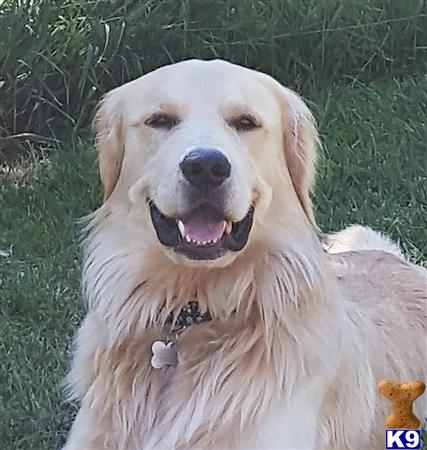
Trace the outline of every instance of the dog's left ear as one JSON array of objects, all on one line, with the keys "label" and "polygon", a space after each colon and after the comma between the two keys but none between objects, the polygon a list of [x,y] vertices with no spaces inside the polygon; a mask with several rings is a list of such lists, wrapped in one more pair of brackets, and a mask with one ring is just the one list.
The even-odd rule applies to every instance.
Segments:
[{"label": "dog's left ear", "polygon": [[296,193],[300,203],[306,215],[312,224],[315,225],[315,221],[311,198],[314,187],[315,177],[315,169],[317,154],[317,149],[320,143],[314,118],[308,107],[300,97],[295,92],[280,85],[279,94],[281,98],[282,104],[284,131],[284,137],[283,144],[286,164]]}]

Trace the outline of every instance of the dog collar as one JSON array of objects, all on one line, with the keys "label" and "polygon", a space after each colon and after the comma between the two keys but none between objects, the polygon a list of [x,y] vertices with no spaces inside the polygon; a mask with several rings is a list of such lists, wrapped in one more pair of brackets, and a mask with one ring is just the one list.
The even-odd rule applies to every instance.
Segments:
[{"label": "dog collar", "polygon": [[155,341],[152,345],[152,353],[151,364],[153,368],[160,369],[169,366],[173,366],[177,365],[178,361],[176,349],[176,343],[181,333],[190,326],[199,324],[213,319],[208,311],[203,313],[201,312],[197,301],[191,301],[184,306],[176,318],[171,314],[166,320],[163,331],[164,339]]}]

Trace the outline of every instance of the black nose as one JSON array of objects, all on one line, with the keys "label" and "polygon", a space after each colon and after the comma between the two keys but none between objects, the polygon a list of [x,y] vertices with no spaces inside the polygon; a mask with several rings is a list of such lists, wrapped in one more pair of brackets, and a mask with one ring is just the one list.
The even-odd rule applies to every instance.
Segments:
[{"label": "black nose", "polygon": [[200,188],[211,188],[220,186],[230,175],[231,166],[228,160],[220,151],[211,149],[196,149],[187,154],[180,164],[180,167],[186,179],[194,186]]}]

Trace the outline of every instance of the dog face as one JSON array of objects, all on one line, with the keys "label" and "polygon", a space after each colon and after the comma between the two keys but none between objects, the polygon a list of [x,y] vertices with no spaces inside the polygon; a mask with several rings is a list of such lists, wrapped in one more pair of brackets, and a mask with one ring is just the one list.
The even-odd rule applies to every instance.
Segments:
[{"label": "dog face", "polygon": [[126,84],[110,92],[101,104],[96,120],[100,173],[104,189],[104,202],[124,214],[131,214],[150,245],[161,248],[175,262],[188,265],[227,265],[248,247],[263,239],[268,239],[269,230],[282,217],[288,216],[289,220],[312,222],[313,218],[309,194],[313,184],[315,150],[317,137],[311,114],[299,97],[266,75],[222,61],[202,61],[192,60],[164,67]]}]

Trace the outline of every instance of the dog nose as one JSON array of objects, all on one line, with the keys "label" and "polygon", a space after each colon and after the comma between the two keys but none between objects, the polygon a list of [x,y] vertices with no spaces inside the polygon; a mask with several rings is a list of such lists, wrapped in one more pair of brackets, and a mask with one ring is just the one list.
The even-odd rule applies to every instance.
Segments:
[{"label": "dog nose", "polygon": [[180,164],[180,167],[185,178],[194,186],[200,188],[212,188],[220,186],[230,175],[231,166],[228,160],[220,151],[212,149],[195,149],[187,154]]}]

